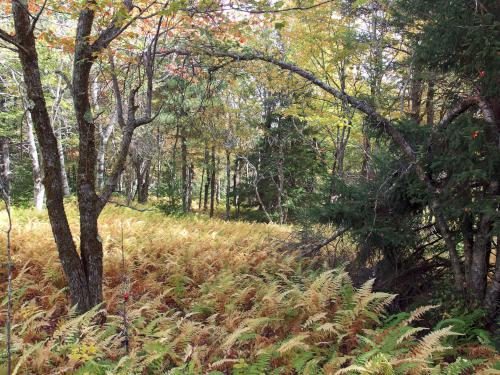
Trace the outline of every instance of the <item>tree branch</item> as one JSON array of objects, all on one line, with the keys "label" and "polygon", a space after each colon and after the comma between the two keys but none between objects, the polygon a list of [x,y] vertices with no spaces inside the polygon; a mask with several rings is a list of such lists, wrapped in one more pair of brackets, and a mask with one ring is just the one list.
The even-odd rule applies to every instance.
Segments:
[{"label": "tree branch", "polygon": [[310,256],[316,253],[339,237],[343,235],[347,230],[347,228],[340,226],[332,235],[318,244],[310,248],[303,251],[300,255],[302,257]]},{"label": "tree branch", "polygon": [[473,96],[466,98],[459,103],[448,112],[445,115],[438,125],[438,128],[442,129],[446,127],[455,119],[460,115],[465,112],[471,107],[479,102],[479,98],[476,96]]},{"label": "tree branch", "polygon": [[122,129],[125,128],[125,122],[123,114],[123,102],[116,74],[116,69],[114,63],[113,55],[110,52],[109,56],[109,60],[111,68],[111,74],[113,91],[115,99],[115,107],[116,105],[118,123]]},{"label": "tree branch", "polygon": [[73,87],[71,82],[69,78],[64,72],[60,70],[56,70],[55,73],[55,74],[60,76],[64,81],[66,85],[70,91],[71,95],[73,95]]},{"label": "tree branch", "polygon": [[134,22],[138,19],[157,2],[155,0],[142,9],[133,6],[130,1],[125,1],[128,12],[135,8],[139,9],[139,13],[126,22],[124,25],[120,26],[119,24],[120,20],[116,17],[112,20],[110,24],[106,29],[101,32],[91,47],[94,52],[98,52],[105,48],[109,46],[109,44],[121,34]]},{"label": "tree branch", "polygon": [[26,52],[26,50],[21,44],[17,42],[16,38],[5,31],[1,29],[0,30],[0,38],[8,43],[13,45],[20,50]]},{"label": "tree branch", "polygon": [[43,11],[44,10],[47,3],[47,0],[44,0],[44,2],[41,7],[39,11],[33,19],[33,20],[31,24],[30,31],[33,32],[40,17]]}]

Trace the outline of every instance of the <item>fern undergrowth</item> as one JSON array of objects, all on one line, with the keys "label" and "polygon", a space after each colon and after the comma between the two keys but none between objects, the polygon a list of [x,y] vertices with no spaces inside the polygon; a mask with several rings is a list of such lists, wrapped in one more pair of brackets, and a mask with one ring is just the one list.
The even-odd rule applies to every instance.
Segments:
[{"label": "fern undergrowth", "polygon": [[[356,289],[344,270],[311,270],[292,257],[277,252],[278,241],[289,235],[289,227],[236,222],[210,221],[200,217],[169,218],[155,212],[137,213],[121,208],[107,208],[99,222],[105,250],[105,304],[77,317],[68,306],[68,295],[47,218],[29,211],[15,211],[14,256],[15,265],[13,337],[16,374],[232,374],[236,375],[287,374],[495,374],[498,354],[487,345],[448,346],[455,334],[452,322],[430,329],[416,325],[423,315],[436,306],[427,306],[389,318],[385,311],[396,296],[372,291],[373,279]],[[128,333],[131,351],[126,355],[122,310],[125,301],[127,306]],[[124,278],[121,262],[121,229],[123,225],[127,286],[122,285]],[[76,235],[77,222],[74,207],[68,205],[72,227]],[[0,373],[4,371],[5,347],[0,346]],[[4,326],[6,303],[4,298],[0,323]],[[3,273],[0,291],[5,292]]]}]

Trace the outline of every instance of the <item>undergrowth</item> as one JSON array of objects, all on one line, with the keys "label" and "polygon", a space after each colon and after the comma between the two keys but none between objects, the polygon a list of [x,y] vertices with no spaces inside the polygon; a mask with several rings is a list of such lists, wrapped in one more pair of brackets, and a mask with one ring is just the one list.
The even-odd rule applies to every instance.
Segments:
[{"label": "undergrowth", "polygon": [[[434,329],[418,327],[417,323],[433,306],[422,307],[410,313],[387,316],[385,310],[394,298],[391,294],[372,291],[373,280],[356,289],[343,269],[325,270],[312,269],[292,257],[278,252],[279,242],[289,235],[290,228],[282,226],[211,220],[196,216],[169,218],[157,212],[137,212],[122,208],[108,207],[102,215],[100,229],[105,251],[105,304],[77,317],[68,307],[68,294],[46,216],[27,210],[15,210],[14,251],[14,319],[13,332],[15,373],[20,374],[257,374],[497,374],[498,354],[486,344],[447,346],[457,334],[453,330],[454,322],[444,322]],[[125,302],[127,306],[128,331],[130,351],[126,353],[122,311]],[[75,208],[72,204],[67,207],[76,236],[77,221]],[[0,373],[5,372],[5,347],[0,345]],[[126,265],[125,270],[121,268],[122,228]],[[6,302],[3,298],[0,321],[4,327]],[[4,296],[6,279],[3,268],[0,289]]]}]

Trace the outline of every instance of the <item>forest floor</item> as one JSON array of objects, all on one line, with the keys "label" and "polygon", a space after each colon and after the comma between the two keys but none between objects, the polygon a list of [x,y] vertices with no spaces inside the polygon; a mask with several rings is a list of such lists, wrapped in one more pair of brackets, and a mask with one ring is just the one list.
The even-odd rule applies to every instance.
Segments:
[{"label": "forest floor", "polygon": [[[394,295],[371,291],[372,281],[356,289],[343,269],[325,271],[317,267],[309,267],[292,256],[277,251],[291,234],[292,227],[242,222],[228,222],[203,216],[168,217],[157,211],[138,212],[127,208],[108,206],[100,218],[100,232],[104,246],[104,285],[105,305],[78,317],[68,308],[69,299],[47,216],[27,209],[13,209],[14,227],[12,235],[14,271],[13,288],[13,357],[17,374],[313,374],[370,373],[394,373],[425,373],[433,369],[436,374],[494,373],[491,368],[499,365],[497,353],[487,345],[458,342],[449,325],[443,325],[428,334],[411,326],[433,307],[425,307],[387,319],[384,310],[393,301]],[[78,226],[75,202],[66,205],[74,235],[77,240]],[[5,373],[5,335],[2,331],[0,349],[0,374]],[[6,294],[6,268],[2,266],[0,292]],[[3,328],[6,321],[6,298],[2,300],[0,322]],[[5,217],[2,213],[0,227],[5,228]],[[1,236],[0,245],[5,249],[5,236]],[[453,348],[445,351],[443,344]],[[0,260],[5,264],[4,251]]]}]

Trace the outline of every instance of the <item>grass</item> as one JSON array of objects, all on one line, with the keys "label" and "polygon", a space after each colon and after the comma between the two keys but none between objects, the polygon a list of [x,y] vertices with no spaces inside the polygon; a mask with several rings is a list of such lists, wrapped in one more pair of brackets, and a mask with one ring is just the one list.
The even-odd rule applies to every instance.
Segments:
[{"label": "grass", "polygon": [[[68,306],[68,295],[46,215],[25,209],[14,209],[13,253],[14,257],[14,355],[17,374],[330,374],[460,373],[484,373],[496,365],[497,353],[485,344],[449,349],[443,348],[443,340],[454,335],[450,326],[442,327],[429,333],[411,326],[427,309],[395,317],[388,323],[384,308],[394,299],[393,295],[371,291],[371,281],[356,290],[343,269],[327,271],[310,267],[276,250],[290,235],[291,227],[251,223],[210,220],[202,216],[167,217],[156,211],[141,212],[108,206],[100,218],[100,232],[104,245],[104,284],[105,304],[82,316],[76,317]],[[75,203],[70,202],[67,209],[75,239],[79,235]],[[130,351],[126,353],[122,312],[126,302]],[[5,292],[5,268],[2,268],[0,291]],[[4,299],[0,321],[4,326],[6,304]],[[122,269],[121,256],[123,245],[126,267]],[[1,361],[5,362],[5,348],[1,346]],[[0,363],[0,375],[6,369]]]}]

